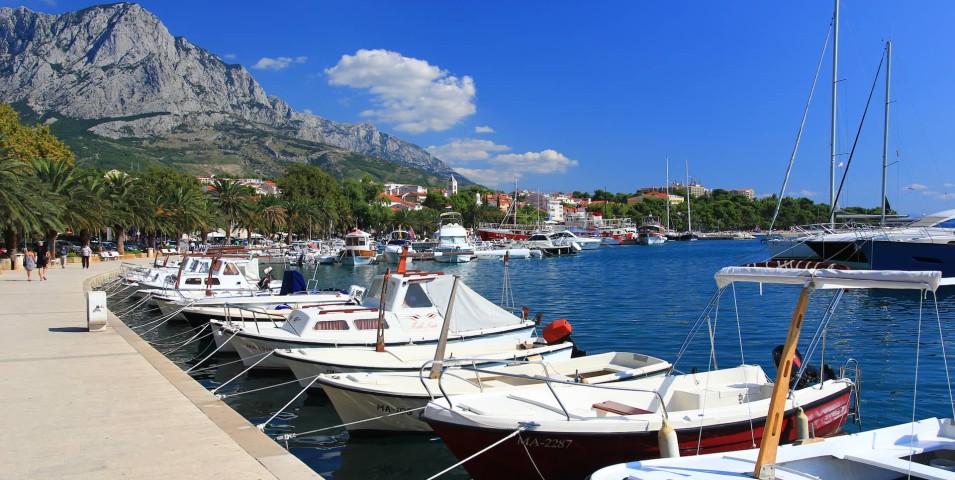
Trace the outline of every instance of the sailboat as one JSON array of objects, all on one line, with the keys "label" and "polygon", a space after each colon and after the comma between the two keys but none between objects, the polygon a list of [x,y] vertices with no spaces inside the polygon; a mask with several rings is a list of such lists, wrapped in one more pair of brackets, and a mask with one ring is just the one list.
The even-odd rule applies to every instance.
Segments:
[{"label": "sailboat", "polygon": [[688,161],[686,164],[686,175],[687,179],[685,191],[686,195],[687,211],[687,231],[679,235],[675,240],[688,241],[695,241],[699,239],[698,234],[694,233],[692,227],[692,213],[691,204],[690,179],[688,171]]}]

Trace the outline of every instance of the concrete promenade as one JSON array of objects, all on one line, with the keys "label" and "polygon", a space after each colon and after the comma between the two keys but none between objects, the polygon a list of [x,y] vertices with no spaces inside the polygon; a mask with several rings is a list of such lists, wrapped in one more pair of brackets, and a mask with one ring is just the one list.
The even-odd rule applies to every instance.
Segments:
[{"label": "concrete promenade", "polygon": [[89,278],[119,269],[119,262],[101,262],[84,271],[78,264],[49,268],[48,281],[39,281],[36,270],[30,283],[24,270],[0,272],[0,388],[0,479],[318,479],[322,478],[214,396],[111,315],[105,332],[87,332],[85,286]]}]

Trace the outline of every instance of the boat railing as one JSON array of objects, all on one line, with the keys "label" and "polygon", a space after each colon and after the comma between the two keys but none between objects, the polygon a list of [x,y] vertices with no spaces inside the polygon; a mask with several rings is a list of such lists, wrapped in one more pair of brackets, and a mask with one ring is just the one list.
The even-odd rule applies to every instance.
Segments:
[{"label": "boat railing", "polygon": [[[260,314],[263,321],[269,321],[275,329],[280,327],[275,320],[275,315],[268,312],[264,307],[260,307],[244,305],[237,305],[225,303],[223,307],[225,311],[225,319],[226,323],[237,327],[245,328],[247,321],[251,321],[254,326],[257,334],[261,332],[259,328]],[[244,312],[250,312],[252,319],[248,320]],[[237,318],[232,318],[237,315]]]},{"label": "boat railing", "polygon": [[[577,379],[556,378],[548,374],[547,361],[507,360],[496,361],[493,367],[484,368],[477,366],[477,363],[486,363],[488,359],[476,358],[451,358],[442,360],[431,360],[424,363],[419,371],[419,377],[426,391],[432,400],[437,399],[425,381],[426,371],[431,369],[436,363],[440,363],[442,368],[438,378],[438,390],[448,403],[448,408],[453,408],[453,395],[449,396],[443,387],[443,375],[449,370],[464,370],[475,374],[478,379],[481,373],[499,377],[503,376],[527,381],[544,383],[559,406],[562,413],[569,422],[573,417],[554,388],[554,384],[558,384],[582,387],[645,393],[653,395],[657,399],[660,412],[663,419],[668,419],[668,414],[663,396],[658,390],[615,385],[583,383]],[[507,372],[501,370],[500,366],[513,364],[540,364],[546,374],[542,376]],[[469,382],[469,380],[454,373],[449,373],[455,377]],[[483,393],[483,386],[479,384]]]}]

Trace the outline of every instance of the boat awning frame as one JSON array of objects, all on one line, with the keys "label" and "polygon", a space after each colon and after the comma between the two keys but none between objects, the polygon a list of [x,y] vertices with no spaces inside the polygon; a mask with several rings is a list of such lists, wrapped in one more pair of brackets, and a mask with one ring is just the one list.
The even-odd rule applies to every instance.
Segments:
[{"label": "boat awning frame", "polygon": [[927,290],[935,292],[942,282],[941,271],[853,270],[819,269],[794,269],[763,267],[725,267],[715,274],[717,285],[722,288],[736,282],[746,282],[780,284],[811,285],[816,289],[855,288],[874,288],[920,290]]}]

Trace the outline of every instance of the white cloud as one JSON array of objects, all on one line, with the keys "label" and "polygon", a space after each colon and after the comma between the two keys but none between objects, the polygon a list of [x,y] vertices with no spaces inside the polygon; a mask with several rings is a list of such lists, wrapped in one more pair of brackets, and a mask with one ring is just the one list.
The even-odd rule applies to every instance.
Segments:
[{"label": "white cloud", "polygon": [[473,79],[468,76],[458,78],[423,60],[403,56],[398,53],[380,49],[370,50],[363,49],[352,55],[344,55],[336,65],[325,70],[331,85],[346,86],[353,88],[367,89],[374,97],[372,101],[377,108],[360,112],[364,116],[374,118],[386,123],[395,124],[396,130],[414,133],[447,130],[464,118],[477,112],[473,102],[476,92]]},{"label": "white cloud", "polygon": [[938,192],[931,190],[926,190],[919,192],[924,196],[934,196],[938,194]]},{"label": "white cloud", "polygon": [[787,193],[787,196],[792,197],[802,197],[809,198],[814,196],[818,194],[818,192],[814,192],[806,189],[802,189],[797,192],[791,191]]},{"label": "white cloud", "polygon": [[467,139],[452,139],[449,143],[439,146],[430,146],[426,148],[429,153],[451,165],[459,164],[475,160],[486,160],[490,158],[492,152],[500,152],[512,149],[505,145],[499,145],[490,140]]},{"label": "white cloud", "polygon": [[494,133],[495,131],[492,127],[488,126],[476,126],[474,130],[475,133]]},{"label": "white cloud", "polygon": [[950,188],[955,187],[955,184],[949,183],[945,183],[942,185],[946,188]]},{"label": "white cloud", "polygon": [[455,171],[463,175],[475,183],[488,187],[499,187],[513,182],[515,178],[519,179],[522,175],[511,172],[489,169],[478,169],[454,168]]},{"label": "white cloud", "polygon": [[499,155],[490,160],[491,164],[505,167],[509,170],[515,172],[545,174],[554,173],[565,173],[569,167],[577,166],[578,162],[569,158],[554,150],[549,149],[541,152],[528,152],[521,154],[505,154]]},{"label": "white cloud", "polygon": [[237,55],[233,53],[227,53],[222,56],[223,59],[229,60],[233,60],[237,58]]},{"label": "white cloud", "polygon": [[929,188],[925,185],[920,184],[916,183],[914,183],[905,187],[906,189],[913,190],[923,190]]},{"label": "white cloud", "polygon": [[937,196],[936,199],[945,201],[955,199],[955,193],[946,193]]},{"label": "white cloud", "polygon": [[258,69],[281,70],[287,68],[294,63],[301,64],[307,62],[307,56],[289,57],[282,56],[277,58],[262,57],[250,68]]},{"label": "white cloud", "polygon": [[303,113],[307,114],[308,115],[314,115],[314,113],[311,109],[305,108],[304,110],[303,108]]}]

